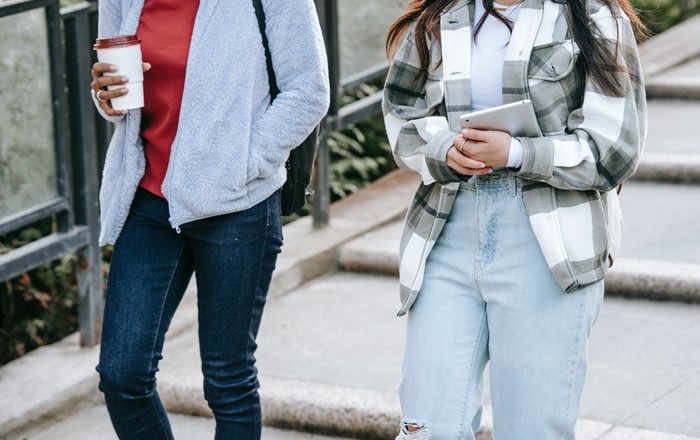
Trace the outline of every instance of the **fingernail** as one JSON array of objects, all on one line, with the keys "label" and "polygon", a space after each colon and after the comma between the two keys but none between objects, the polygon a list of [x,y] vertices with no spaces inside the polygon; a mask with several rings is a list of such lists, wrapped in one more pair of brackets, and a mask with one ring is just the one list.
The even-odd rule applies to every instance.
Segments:
[{"label": "fingernail", "polygon": [[128,83],[129,79],[128,77],[124,76],[122,78],[121,76],[121,81],[124,83]]},{"label": "fingernail", "polygon": [[128,88],[124,87],[126,88],[122,88],[121,90],[121,94],[123,95],[128,93]]},{"label": "fingernail", "polygon": [[117,67],[113,65],[110,65],[108,69],[113,72],[117,70]]}]

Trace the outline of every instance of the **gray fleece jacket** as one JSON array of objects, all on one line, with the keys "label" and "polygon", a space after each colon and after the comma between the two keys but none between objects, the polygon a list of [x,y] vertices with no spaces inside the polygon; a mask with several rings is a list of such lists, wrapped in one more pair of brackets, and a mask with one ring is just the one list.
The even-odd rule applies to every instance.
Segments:
[{"label": "gray fleece jacket", "polygon": [[[201,0],[192,35],[178,128],[162,190],[169,204],[171,225],[178,230],[180,225],[199,219],[244,210],[264,200],[282,186],[286,178],[285,163],[290,151],[304,140],[327,112],[329,101],[327,65],[322,36],[313,0],[263,0],[270,50],[280,92],[271,105],[265,56],[252,0]],[[107,153],[100,196],[102,228],[99,241],[101,245],[115,242],[125,222],[136,190],[145,171],[145,158],[140,137],[141,111],[132,109],[125,117],[105,117],[117,125]],[[144,0],[99,0],[99,36],[103,37],[136,33]]]}]

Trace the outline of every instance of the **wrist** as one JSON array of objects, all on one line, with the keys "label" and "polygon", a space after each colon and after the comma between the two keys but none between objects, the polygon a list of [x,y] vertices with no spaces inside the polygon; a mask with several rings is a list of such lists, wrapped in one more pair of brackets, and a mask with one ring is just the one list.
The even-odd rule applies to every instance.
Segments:
[{"label": "wrist", "polygon": [[507,163],[507,167],[516,169],[521,167],[523,162],[523,147],[519,140],[515,138],[511,138],[510,146],[508,154]]}]

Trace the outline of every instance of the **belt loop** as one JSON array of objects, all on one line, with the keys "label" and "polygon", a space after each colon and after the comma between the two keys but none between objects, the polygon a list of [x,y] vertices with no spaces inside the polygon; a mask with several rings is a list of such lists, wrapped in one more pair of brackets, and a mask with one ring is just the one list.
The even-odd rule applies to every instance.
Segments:
[{"label": "belt loop", "polygon": [[459,189],[462,190],[469,190],[474,188],[475,184],[474,179],[477,176],[470,176],[466,179],[464,179],[460,180],[459,185]]},{"label": "belt loop", "polygon": [[509,189],[509,195],[514,198],[517,194],[517,177],[509,173],[508,175]]}]

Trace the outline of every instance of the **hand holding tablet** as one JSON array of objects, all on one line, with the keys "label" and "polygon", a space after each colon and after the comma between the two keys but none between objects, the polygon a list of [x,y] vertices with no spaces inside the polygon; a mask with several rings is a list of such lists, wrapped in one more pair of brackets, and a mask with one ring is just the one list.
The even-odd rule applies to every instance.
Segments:
[{"label": "hand holding tablet", "polygon": [[538,137],[542,135],[534,110],[531,100],[524,100],[462,115],[460,118],[460,123],[463,128],[471,128],[483,130],[494,130],[508,133],[514,137]]}]

